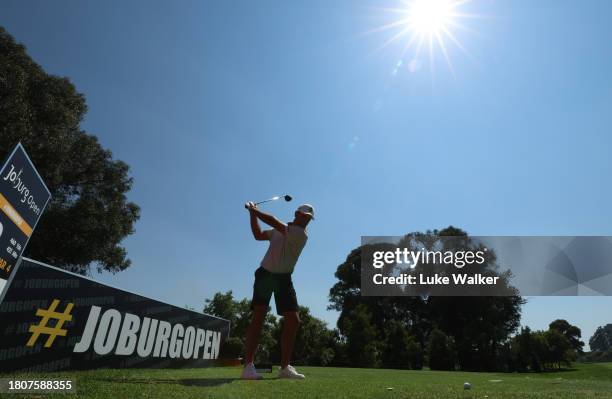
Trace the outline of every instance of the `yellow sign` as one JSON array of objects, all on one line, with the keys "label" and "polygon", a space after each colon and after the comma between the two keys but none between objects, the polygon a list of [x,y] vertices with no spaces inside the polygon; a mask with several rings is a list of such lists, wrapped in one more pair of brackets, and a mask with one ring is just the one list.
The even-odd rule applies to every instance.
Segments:
[{"label": "yellow sign", "polygon": [[0,194],[0,208],[21,230],[27,237],[31,236],[33,230],[28,224],[1,193]]},{"label": "yellow sign", "polygon": [[[30,347],[34,346],[39,336],[42,334],[49,335],[44,345],[45,348],[50,348],[57,336],[67,336],[67,330],[62,328],[64,322],[72,320],[71,312],[74,305],[73,303],[68,303],[63,313],[55,311],[60,302],[58,299],[54,299],[48,309],[37,309],[36,316],[43,317],[37,325],[31,325],[28,331],[32,333],[26,346]],[[51,318],[56,320],[55,326],[51,327],[47,326]]]}]

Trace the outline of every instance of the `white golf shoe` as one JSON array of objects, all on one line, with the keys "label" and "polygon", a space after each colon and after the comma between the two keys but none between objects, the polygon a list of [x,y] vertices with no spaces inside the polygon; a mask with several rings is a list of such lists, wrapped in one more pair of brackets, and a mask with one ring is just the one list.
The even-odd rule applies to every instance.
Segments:
[{"label": "white golf shoe", "polygon": [[297,379],[302,380],[306,377],[302,374],[298,373],[294,367],[290,365],[288,365],[288,366],[284,368],[279,370],[278,375],[279,379],[283,378],[290,379]]},{"label": "white golf shoe", "polygon": [[259,380],[264,379],[262,378],[264,377],[257,373],[257,371],[253,363],[247,363],[241,373],[241,379],[250,380]]}]

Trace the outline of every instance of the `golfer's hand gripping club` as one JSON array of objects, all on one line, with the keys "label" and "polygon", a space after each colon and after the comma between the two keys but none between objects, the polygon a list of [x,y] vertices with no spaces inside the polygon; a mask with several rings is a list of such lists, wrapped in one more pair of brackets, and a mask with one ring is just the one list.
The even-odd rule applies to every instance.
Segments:
[{"label": "golfer's hand gripping club", "polygon": [[257,205],[264,203],[278,200],[282,198],[283,199],[287,202],[290,202],[293,198],[289,195],[287,194],[283,196],[276,196],[262,201],[256,202],[248,202],[245,204],[245,208],[248,209],[257,209]]}]

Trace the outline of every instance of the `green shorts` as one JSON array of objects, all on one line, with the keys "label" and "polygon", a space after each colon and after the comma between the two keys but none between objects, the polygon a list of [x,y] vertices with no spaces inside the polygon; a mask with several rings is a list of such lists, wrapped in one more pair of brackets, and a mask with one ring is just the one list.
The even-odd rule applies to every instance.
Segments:
[{"label": "green shorts", "polygon": [[255,272],[255,280],[253,288],[253,296],[251,306],[251,310],[256,305],[263,305],[268,306],[273,293],[274,295],[277,313],[282,316],[285,312],[294,311],[298,311],[298,305],[296,293],[291,278],[291,273],[272,273],[260,266]]}]

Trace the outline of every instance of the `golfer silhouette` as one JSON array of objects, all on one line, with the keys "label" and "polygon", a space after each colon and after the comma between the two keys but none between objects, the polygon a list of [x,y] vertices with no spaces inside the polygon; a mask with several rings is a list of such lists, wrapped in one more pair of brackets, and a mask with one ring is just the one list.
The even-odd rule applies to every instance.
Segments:
[{"label": "golfer silhouette", "polygon": [[[254,238],[259,241],[269,241],[269,247],[256,272],[251,306],[252,312],[252,318],[246,334],[246,353],[245,366],[241,375],[242,379],[258,380],[264,378],[255,371],[254,358],[264,321],[272,294],[274,294],[277,313],[284,318],[281,342],[281,368],[278,374],[278,378],[305,379],[304,375],[299,373],[290,364],[290,360],[298,327],[300,323],[297,298],[291,276],[300,255],[307,241],[306,227],[314,217],[314,208],[308,204],[304,204],[298,207],[294,214],[294,220],[286,224],[275,217],[260,211],[253,202],[249,202],[244,206],[248,209],[250,216],[250,225]],[[259,219],[273,229],[262,231],[259,225]]]}]

